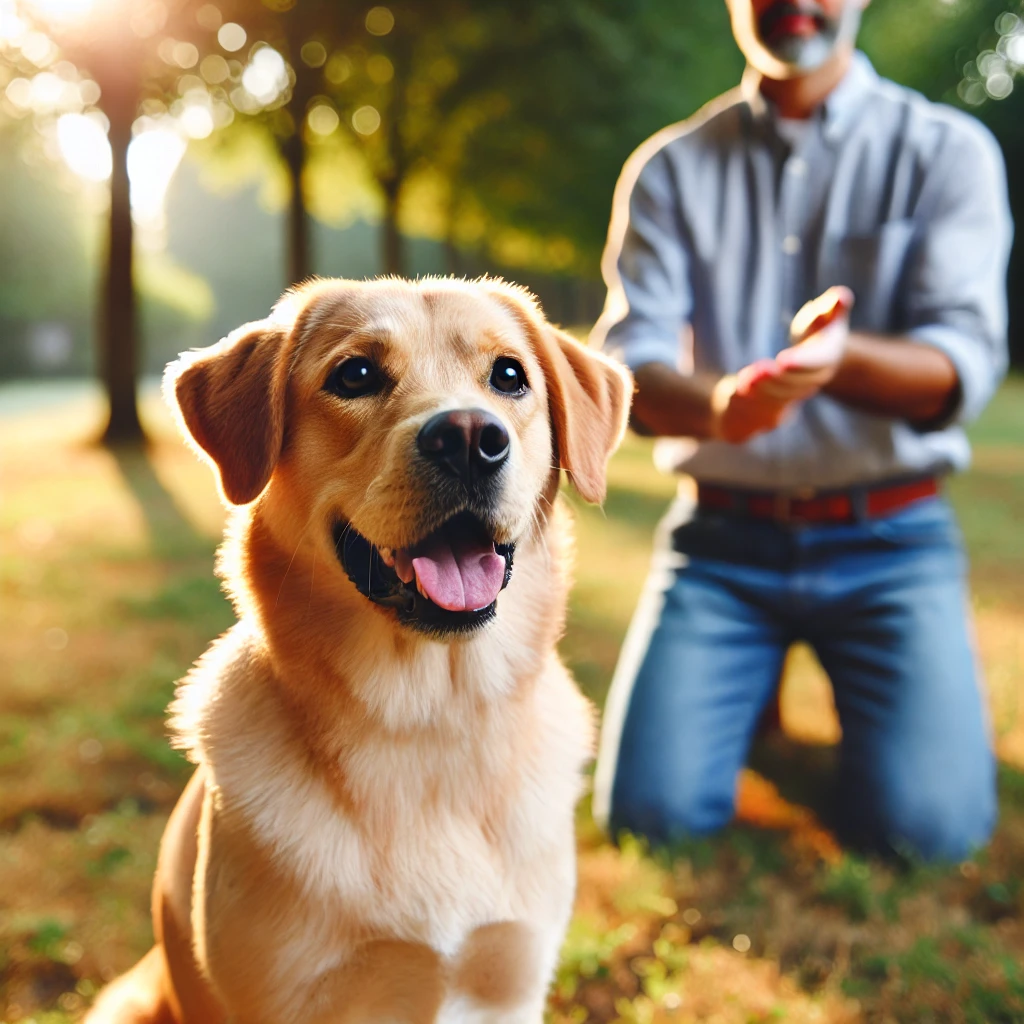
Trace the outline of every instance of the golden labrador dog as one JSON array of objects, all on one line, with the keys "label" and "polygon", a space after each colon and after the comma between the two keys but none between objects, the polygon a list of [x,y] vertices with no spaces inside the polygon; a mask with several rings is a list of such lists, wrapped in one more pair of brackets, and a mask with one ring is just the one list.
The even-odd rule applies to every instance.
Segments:
[{"label": "golden labrador dog", "polygon": [[592,712],[556,655],[568,589],[566,519],[557,499],[560,468],[587,501],[604,499],[606,463],[624,431],[630,390],[628,373],[548,324],[529,294],[499,281],[318,281],[286,295],[268,320],[248,325],[213,347],[185,355],[168,369],[165,389],[187,435],[213,465],[233,513],[218,565],[240,618],[183,680],[172,708],[173,734],[198,767],[164,832],[153,900],[156,945],[137,966],[102,992],[88,1019],[90,1023],[407,1024],[490,1022],[538,1024],[571,909],[575,882],[574,809],[592,742]]}]

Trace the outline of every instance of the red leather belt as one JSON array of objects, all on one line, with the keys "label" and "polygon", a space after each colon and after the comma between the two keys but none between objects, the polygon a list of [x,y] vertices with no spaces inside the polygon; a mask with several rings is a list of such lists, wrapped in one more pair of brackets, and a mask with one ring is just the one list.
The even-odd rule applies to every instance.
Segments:
[{"label": "red leather belt", "polygon": [[703,510],[732,512],[737,515],[788,523],[841,523],[863,518],[878,518],[890,515],[915,502],[940,494],[940,482],[935,476],[902,482],[837,490],[800,490],[772,492],[752,491],[702,483],[698,483],[698,507]]}]

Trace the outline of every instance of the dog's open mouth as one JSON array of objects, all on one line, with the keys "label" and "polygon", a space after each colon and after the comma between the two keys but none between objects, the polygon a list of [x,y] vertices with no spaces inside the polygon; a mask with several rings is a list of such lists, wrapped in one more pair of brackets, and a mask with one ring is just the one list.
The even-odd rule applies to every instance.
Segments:
[{"label": "dog's open mouth", "polygon": [[335,547],[342,566],[359,591],[378,605],[394,608],[402,621],[431,634],[461,633],[482,625],[494,616],[498,594],[511,580],[514,544],[497,544],[490,530],[474,515],[465,512],[458,514],[410,548],[394,549],[377,548],[345,522],[334,526]]}]

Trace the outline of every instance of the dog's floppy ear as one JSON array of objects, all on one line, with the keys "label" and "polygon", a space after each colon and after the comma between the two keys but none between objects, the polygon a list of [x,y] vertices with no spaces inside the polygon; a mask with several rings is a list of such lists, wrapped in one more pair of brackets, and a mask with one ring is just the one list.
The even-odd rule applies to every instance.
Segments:
[{"label": "dog's floppy ear", "polygon": [[542,344],[537,351],[547,382],[550,412],[555,437],[558,462],[582,497],[591,503],[602,503],[606,494],[606,474],[608,461],[620,443],[626,428],[633,387],[631,375],[624,367],[578,341],[567,333],[545,323],[541,329]]},{"label": "dog's floppy ear", "polygon": [[606,494],[606,473],[608,460],[619,444],[625,431],[633,389],[632,378],[627,369],[547,322],[531,295],[501,284],[495,290],[497,296],[526,329],[545,377],[557,461],[581,496],[591,503],[602,503]]},{"label": "dog's floppy ear", "polygon": [[163,389],[169,405],[178,409],[183,426],[197,447],[217,466],[223,496],[234,505],[251,503],[266,487],[282,450],[284,431],[284,409],[288,367],[287,351],[290,332],[279,321],[267,320],[245,325],[211,347],[184,354],[166,370]]}]

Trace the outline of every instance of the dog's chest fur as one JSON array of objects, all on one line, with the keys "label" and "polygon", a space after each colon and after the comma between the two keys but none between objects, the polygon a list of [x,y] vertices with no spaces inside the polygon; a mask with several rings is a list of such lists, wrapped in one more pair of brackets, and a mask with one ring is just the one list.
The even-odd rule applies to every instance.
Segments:
[{"label": "dog's chest fur", "polygon": [[[498,921],[524,920],[557,934],[564,923],[573,887],[573,808],[579,792],[581,767],[590,752],[589,708],[553,656],[531,688],[514,699],[487,701],[467,687],[441,686],[436,671],[401,682],[410,688],[405,700],[446,708],[441,721],[433,728],[363,730],[342,748],[332,772],[314,769],[282,710],[266,660],[252,635],[241,625],[214,648],[181,691],[175,719],[177,730],[208,768],[221,805],[244,820],[253,838],[313,908],[336,905],[367,934],[423,944],[445,957],[454,957],[475,928]],[[415,706],[405,712],[414,717],[428,709]],[[340,948],[352,940],[348,934],[339,937]],[[308,921],[309,909],[295,908]]]}]

